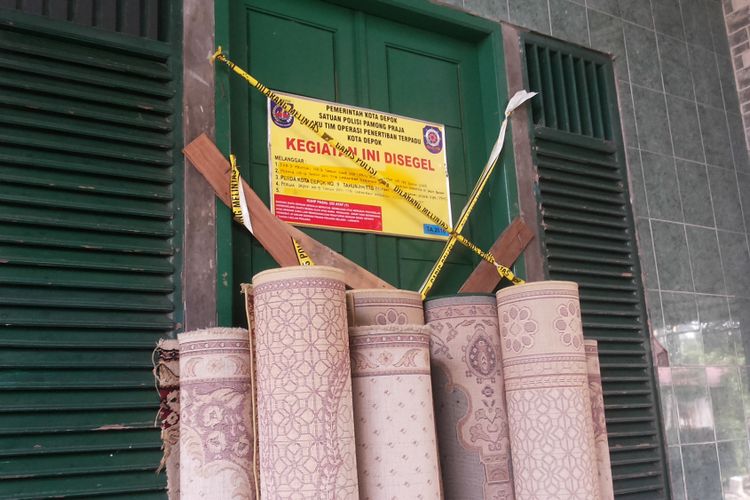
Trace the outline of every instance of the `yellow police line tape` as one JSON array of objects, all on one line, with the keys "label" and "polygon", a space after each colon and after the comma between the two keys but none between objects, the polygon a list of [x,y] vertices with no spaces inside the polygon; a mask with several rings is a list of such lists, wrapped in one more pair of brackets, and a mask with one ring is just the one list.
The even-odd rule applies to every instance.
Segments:
[{"label": "yellow police line tape", "polygon": [[[460,233],[468,221],[469,217],[489,179],[496,165],[503,148],[508,120],[513,111],[537,94],[536,92],[529,92],[522,90],[517,92],[509,101],[506,107],[499,134],[481,174],[454,228],[455,233]],[[434,284],[456,242],[456,238],[452,234],[446,243],[440,256],[434,265],[425,281],[420,288],[420,293],[424,299]],[[515,284],[524,283],[521,279],[515,276],[505,276]]]},{"label": "yellow police line tape", "polygon": [[239,170],[236,161],[236,157],[234,154],[230,154],[231,173],[230,178],[230,190],[231,208],[234,220],[243,225],[253,234],[253,231],[248,211],[247,210],[243,210],[244,194]]},{"label": "yellow police line tape", "polygon": [[[254,235],[250,216],[245,199],[241,176],[238,168],[235,155],[230,154],[231,173],[230,180],[230,188],[231,208],[234,220],[247,228]],[[314,265],[312,258],[308,255],[296,240],[292,238],[295,251],[299,264],[305,266],[310,266]]]},{"label": "yellow police line tape", "polygon": [[312,259],[302,247],[295,239],[292,239],[297,257],[299,264],[303,266],[310,266],[315,264]]},{"label": "yellow police line tape", "polygon": [[491,253],[485,252],[466,238],[452,229],[448,224],[408,193],[381,177],[373,167],[357,156],[348,148],[337,141],[327,133],[320,130],[316,123],[304,116],[294,107],[237,65],[226,57],[220,46],[211,57],[211,61],[219,60],[225,64],[233,71],[244,79],[253,87],[291,115],[297,120],[315,133],[322,139],[363,169],[384,187],[398,195],[425,216],[447,233],[454,239],[469,249],[486,261],[496,267],[499,275],[515,282],[522,282],[510,269],[497,263]]}]

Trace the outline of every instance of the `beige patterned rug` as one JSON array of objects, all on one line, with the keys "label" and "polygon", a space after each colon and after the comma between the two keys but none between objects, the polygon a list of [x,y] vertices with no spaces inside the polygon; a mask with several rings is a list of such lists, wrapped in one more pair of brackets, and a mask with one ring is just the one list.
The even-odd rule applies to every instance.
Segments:
[{"label": "beige patterned rug", "polygon": [[461,295],[425,301],[426,323],[432,328],[431,341],[431,360],[436,419],[439,431],[438,440],[444,491],[446,500],[478,499],[491,500],[512,500],[514,496],[511,468],[510,445],[506,407],[496,301],[493,295]]},{"label": "beige patterned rug", "polygon": [[418,292],[402,290],[384,289],[359,289],[347,291],[348,327],[379,325],[424,325],[424,315],[421,296]]},{"label": "beige patterned rug", "polygon": [[497,292],[497,301],[504,371],[516,500],[566,500],[570,499],[593,500],[599,499],[591,407],[588,387],[587,366],[583,341],[577,285],[571,282],[547,281],[513,286]]},{"label": "beige patterned rug", "polygon": [[407,325],[401,326],[385,325],[350,328],[355,423],[360,500],[433,500],[442,498],[431,387],[429,358],[429,329],[423,326]]},{"label": "beige patterned rug", "polygon": [[169,500],[179,500],[180,496],[179,460],[180,418],[179,354],[179,342],[175,339],[161,339],[158,343],[153,356],[154,367],[153,371],[160,400],[159,412],[157,418],[160,424],[163,450],[163,457],[159,466],[159,471],[165,470],[167,475],[167,492]]},{"label": "beige patterned rug", "polygon": [[586,355],[588,374],[588,384],[591,402],[594,431],[595,454],[597,463],[597,473],[601,500],[614,500],[613,484],[605,415],[597,341],[593,340],[584,340],[584,346]]},{"label": "beige patterned rug", "polygon": [[252,400],[250,396],[250,357],[248,331],[240,328],[212,328],[179,334],[180,351],[181,426],[180,431],[180,490],[182,500],[251,500],[255,498],[252,468]]},{"label": "beige patterned rug", "polygon": [[261,498],[268,499],[357,500],[357,477],[352,408],[351,377],[343,273],[336,269],[322,266],[306,267],[299,266],[269,270],[256,275],[253,280],[253,292],[255,319],[261,486]]}]

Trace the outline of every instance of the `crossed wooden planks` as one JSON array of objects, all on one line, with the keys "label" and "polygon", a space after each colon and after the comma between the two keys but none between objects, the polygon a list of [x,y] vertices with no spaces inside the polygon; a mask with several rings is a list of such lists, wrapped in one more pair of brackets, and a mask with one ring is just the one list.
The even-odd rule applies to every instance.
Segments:
[{"label": "crossed wooden planks", "polygon": [[[393,286],[297,229],[274,216],[248,184],[243,180],[243,188],[254,231],[255,237],[280,266],[294,266],[299,265],[293,245],[292,238],[296,239],[312,259],[315,264],[331,266],[343,270],[346,274],[346,284],[353,288],[393,288]],[[216,192],[217,197],[229,207],[231,202],[230,193],[230,183],[231,167],[229,162],[206,135],[202,134],[185,147],[183,151],[192,164],[199,170]]]},{"label": "crossed wooden planks", "polygon": [[[521,218],[517,216],[504,231],[489,250],[498,263],[506,267],[511,267],[534,237],[534,234]],[[459,290],[459,293],[490,293],[496,288],[502,278],[491,264],[482,259]]]},{"label": "crossed wooden planks", "polygon": [[[280,266],[295,266],[299,264],[293,245],[292,239],[296,240],[308,254],[315,264],[335,267],[344,271],[346,285],[352,288],[394,288],[393,286],[296,228],[274,216],[263,202],[246,182],[242,180],[245,197],[252,224],[255,237]],[[213,188],[218,198],[226,205],[230,207],[230,183],[231,167],[229,162],[206,135],[202,134],[186,146],[182,152]],[[506,266],[512,265],[534,236],[521,219],[516,219],[503,233],[490,250],[497,261]],[[491,265],[483,261],[477,267],[459,292],[491,292],[500,281],[500,277]]]}]

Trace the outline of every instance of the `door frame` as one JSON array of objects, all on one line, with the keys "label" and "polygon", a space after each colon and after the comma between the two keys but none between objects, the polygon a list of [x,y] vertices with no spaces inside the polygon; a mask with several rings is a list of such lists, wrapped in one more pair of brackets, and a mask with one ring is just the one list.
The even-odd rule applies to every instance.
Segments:
[{"label": "door frame", "polygon": [[[365,2],[354,0],[319,0],[329,3],[429,31],[474,43],[478,49],[480,87],[484,106],[483,122],[485,150],[488,154],[496,139],[498,127],[502,119],[508,93],[508,84],[505,72],[505,59],[501,24],[444,6],[434,4],[424,0],[372,0]],[[233,283],[232,254],[231,236],[232,219],[230,210],[223,206],[216,206],[216,296],[217,324],[231,327],[232,319],[232,298],[240,283]],[[519,212],[517,187],[512,146],[509,140],[504,150],[503,159],[508,168],[498,169],[492,189],[506,196],[508,220],[504,221],[493,220],[492,234],[499,234]],[[229,71],[215,71],[215,100],[216,144],[225,155],[230,153],[231,131],[229,88]],[[215,44],[222,47],[231,54],[230,33],[230,0],[215,0]],[[516,266],[523,276],[523,261]]]}]

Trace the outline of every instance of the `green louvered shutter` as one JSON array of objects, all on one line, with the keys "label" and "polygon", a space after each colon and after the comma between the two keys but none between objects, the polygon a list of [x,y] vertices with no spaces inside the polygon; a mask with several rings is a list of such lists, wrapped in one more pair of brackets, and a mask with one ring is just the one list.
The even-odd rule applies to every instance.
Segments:
[{"label": "green louvered shutter", "polygon": [[157,339],[172,332],[181,315],[175,248],[179,248],[178,173],[180,63],[171,44],[0,9],[0,498],[91,497],[113,499],[164,498],[164,476],[154,474],[161,456],[159,434],[153,423],[158,404],[151,373],[151,353]]},{"label": "green louvered shutter", "polygon": [[574,281],[579,284],[585,337],[598,340],[615,492],[618,499],[642,498],[651,500],[669,497],[663,442],[644,302],[644,295],[629,197],[626,168],[611,60],[604,55],[528,33],[523,35],[527,85],[542,96],[532,101],[531,115],[532,155],[538,176],[537,197],[545,273],[549,279]]}]

